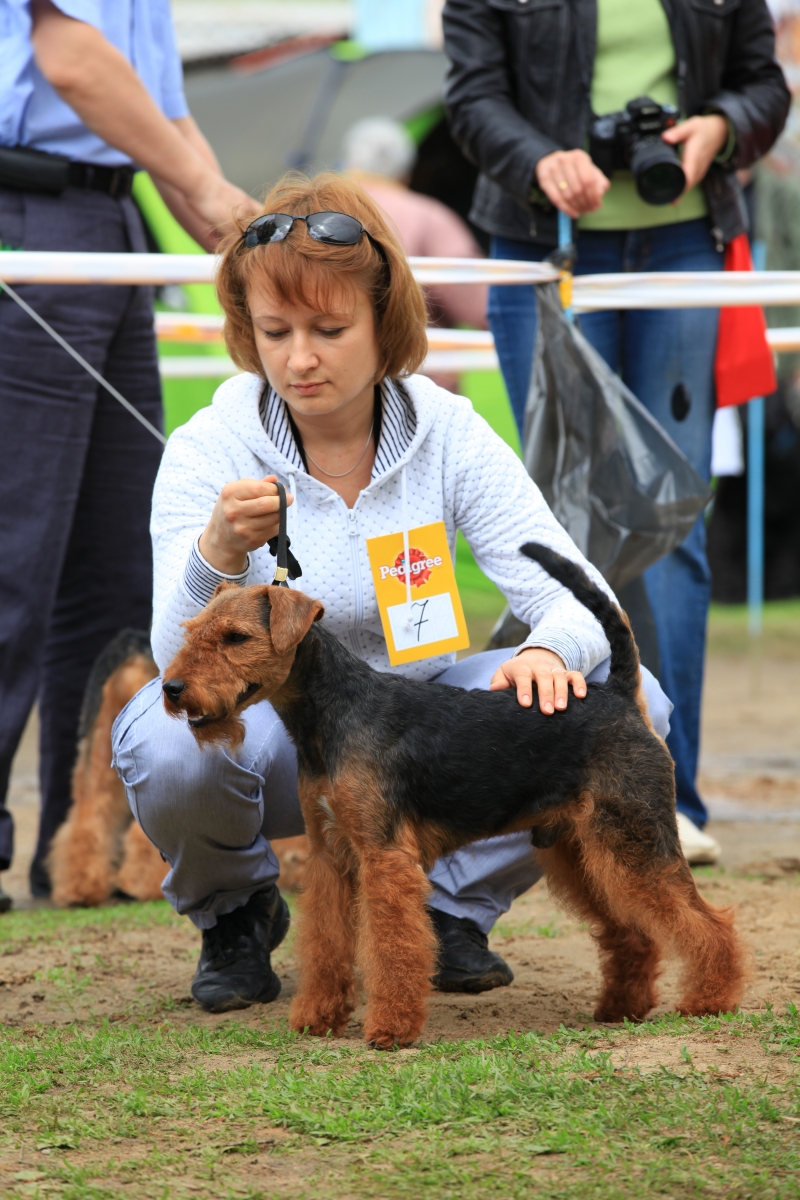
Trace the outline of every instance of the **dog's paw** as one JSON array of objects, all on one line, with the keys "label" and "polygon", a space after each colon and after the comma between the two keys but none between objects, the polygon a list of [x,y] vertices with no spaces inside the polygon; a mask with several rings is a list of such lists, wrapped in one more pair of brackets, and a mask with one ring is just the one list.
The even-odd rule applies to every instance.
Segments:
[{"label": "dog's paw", "polygon": [[299,1033],[307,1032],[311,1036],[325,1037],[330,1033],[334,1036],[341,1036],[348,1022],[352,1010],[344,1011],[340,1009],[328,1009],[324,1006],[302,1003],[298,1004],[296,1000],[290,1010],[289,1022],[290,1028]]},{"label": "dog's paw", "polygon": [[595,1022],[605,1024],[621,1024],[626,1020],[634,1022],[644,1021],[652,1007],[639,1007],[631,1005],[601,1005],[597,1006],[593,1015]]},{"label": "dog's paw", "polygon": [[370,1047],[381,1050],[391,1050],[397,1048],[406,1048],[418,1040],[424,1027],[424,1018],[413,1022],[407,1020],[389,1021],[382,1022],[374,1020],[365,1019],[364,1032],[364,1039]]},{"label": "dog's paw", "polygon": [[367,1040],[368,1048],[384,1051],[409,1048],[414,1045],[415,1039],[408,1041],[400,1041],[392,1034],[387,1034]]},{"label": "dog's paw", "polygon": [[344,1026],[335,1026],[329,1019],[323,1018],[318,1021],[290,1021],[290,1028],[299,1033],[317,1037],[325,1037],[329,1035],[336,1037],[340,1036],[343,1031]]},{"label": "dog's paw", "polygon": [[716,1016],[726,1013],[734,1013],[739,1005],[735,1000],[724,999],[689,998],[681,1001],[676,1011],[677,1015],[683,1017],[693,1017]]}]

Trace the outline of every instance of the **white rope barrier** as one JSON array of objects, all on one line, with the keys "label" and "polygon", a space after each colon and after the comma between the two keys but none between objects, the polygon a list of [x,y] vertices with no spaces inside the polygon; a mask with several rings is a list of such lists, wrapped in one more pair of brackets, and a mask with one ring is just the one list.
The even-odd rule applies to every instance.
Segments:
[{"label": "white rope barrier", "polygon": [[573,305],[577,311],[668,308],[729,307],[753,305],[795,305],[800,303],[800,272],[721,272],[634,273],[576,276],[573,281]]},{"label": "white rope barrier", "polygon": [[[51,283],[74,284],[102,283],[120,285],[152,284],[157,286],[214,282],[218,259],[211,255],[190,255],[60,252],[0,251],[0,278],[11,283]],[[550,282],[559,278],[559,272],[550,264],[509,260],[410,257],[409,261],[415,277],[420,284],[504,283],[513,284]]]},{"label": "white rope barrier", "polygon": [[[672,273],[628,273],[574,277],[572,284],[573,307],[579,312],[613,309],[703,307],[800,304],[800,272],[680,272]],[[0,251],[0,279],[9,283],[114,284],[119,285],[213,283],[217,260],[213,255],[103,254],[62,252]],[[553,281],[559,277],[557,270],[548,264],[509,260],[434,258],[410,258],[417,281],[430,284],[475,283],[527,284]],[[491,332],[433,329],[428,331],[429,352],[422,369],[427,372],[454,372],[497,369],[498,361]],[[158,313],[155,318],[158,340],[186,344],[222,344],[223,317],[219,314]],[[227,378],[238,371],[227,355],[161,356],[160,369],[164,378]],[[800,351],[800,328],[788,327],[767,330],[768,343],[776,353]]]},{"label": "white rope barrier", "polygon": [[767,330],[766,338],[769,346],[775,353],[796,351],[800,350],[800,327],[778,327]]},{"label": "white rope barrier", "polygon": [[[634,273],[576,276],[572,284],[573,307],[579,311],[613,309],[707,307],[750,305],[800,305],[800,272],[719,272]],[[0,278],[10,283],[115,284],[120,285],[213,283],[217,259],[212,255],[122,254],[100,254],[64,252],[0,251]],[[421,284],[462,284],[467,283],[524,284],[550,282],[558,278],[558,272],[550,264],[508,260],[436,258],[410,258],[415,277]]]},{"label": "white rope barrier", "polygon": [[[422,368],[425,373],[440,372],[486,371],[498,369],[499,363],[491,332],[431,328],[427,330],[429,351]],[[218,314],[158,313],[154,317],[158,341],[178,344],[222,344],[223,316]],[[160,368],[163,378],[228,378],[239,370],[227,355],[203,356],[161,356]],[[767,332],[767,341],[774,353],[800,351],[800,327],[771,328]]]},{"label": "white rope barrier", "polygon": [[[240,370],[227,355],[201,356],[163,356],[159,357],[159,368],[162,378],[175,379],[198,378],[225,379],[237,374]],[[499,369],[499,360],[494,350],[472,349],[433,351],[428,354],[421,368],[422,373],[459,373],[467,371],[485,371]]]},{"label": "white rope barrier", "polygon": [[[223,343],[224,314],[195,314],[191,313],[158,311],[155,315],[155,327],[158,340],[180,343]],[[437,350],[494,350],[494,340],[491,331],[454,329],[431,327],[427,331],[429,348]]]}]

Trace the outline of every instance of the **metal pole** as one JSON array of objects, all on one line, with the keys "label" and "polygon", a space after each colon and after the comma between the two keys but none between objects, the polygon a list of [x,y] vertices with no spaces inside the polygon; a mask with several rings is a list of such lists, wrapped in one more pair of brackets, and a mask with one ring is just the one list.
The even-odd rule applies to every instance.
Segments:
[{"label": "metal pole", "polygon": [[[572,222],[570,217],[565,213],[559,210],[558,213],[558,244],[560,250],[566,250],[572,246]],[[571,304],[566,304],[562,293],[562,303],[564,306],[564,314],[568,321],[572,322],[574,318],[573,308]],[[571,296],[571,275],[568,282],[569,290]]]},{"label": "metal pole", "polygon": [[[757,397],[750,400],[747,406],[747,584],[748,632],[753,639],[761,636],[763,624],[764,580],[764,462],[765,406],[763,397]],[[753,242],[752,251],[754,270],[764,270],[766,265],[766,244],[760,240]]]},{"label": "metal pole", "polygon": [[747,583],[748,629],[750,636],[756,638],[761,635],[763,622],[764,572],[764,399],[760,397],[749,400],[747,407]]}]

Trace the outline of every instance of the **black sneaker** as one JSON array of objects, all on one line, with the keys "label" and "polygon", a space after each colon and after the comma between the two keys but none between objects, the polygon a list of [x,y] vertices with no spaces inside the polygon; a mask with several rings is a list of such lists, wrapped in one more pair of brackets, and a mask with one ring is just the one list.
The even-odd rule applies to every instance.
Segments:
[{"label": "black sneaker", "polygon": [[7,912],[12,908],[13,902],[11,898],[0,885],[0,914]]},{"label": "black sneaker", "polygon": [[219,918],[216,927],[203,931],[201,955],[191,988],[194,999],[207,1011],[220,1012],[247,1007],[254,1003],[268,1003],[276,999],[281,989],[280,980],[271,968],[270,953],[280,944],[289,928],[289,909],[274,883],[267,889],[253,895],[245,905]]},{"label": "black sneaker", "polygon": [[513,981],[513,973],[507,963],[497,954],[489,950],[487,937],[473,921],[465,918],[458,918],[437,909],[429,909],[439,944],[438,972],[431,981],[436,989],[443,992],[477,993],[508,985]]}]

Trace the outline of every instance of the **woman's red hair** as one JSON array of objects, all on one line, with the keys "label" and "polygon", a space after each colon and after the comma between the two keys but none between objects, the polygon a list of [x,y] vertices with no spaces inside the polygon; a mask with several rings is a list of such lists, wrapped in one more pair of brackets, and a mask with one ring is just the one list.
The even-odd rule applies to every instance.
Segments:
[{"label": "woman's red hair", "polygon": [[283,241],[247,248],[241,238],[246,224],[236,219],[236,228],[224,239],[216,283],[218,297],[225,313],[225,339],[231,358],[244,370],[264,377],[263,368],[256,349],[247,293],[253,284],[262,284],[284,302],[327,311],[345,294],[361,288],[369,297],[373,308],[379,355],[378,379],[415,373],[427,354],[425,302],[398,238],[379,207],[353,179],[326,172],[311,179],[293,173],[282,178],[265,197],[263,213],[279,212],[302,215],[325,211],[339,211],[358,219],[385,251],[387,263],[364,235],[352,246],[334,246],[311,239],[303,222],[297,222]]}]

